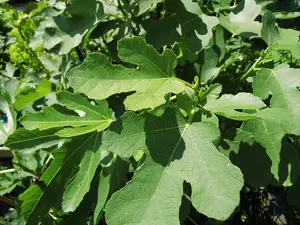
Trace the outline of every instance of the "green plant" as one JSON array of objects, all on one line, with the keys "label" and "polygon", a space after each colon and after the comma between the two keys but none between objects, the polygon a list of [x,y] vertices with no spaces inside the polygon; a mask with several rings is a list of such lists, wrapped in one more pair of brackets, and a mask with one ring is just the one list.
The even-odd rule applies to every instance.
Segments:
[{"label": "green plant", "polygon": [[[0,106],[3,121],[0,125],[0,143],[10,148],[14,160],[0,171],[2,201],[15,208],[12,214],[4,216],[0,224],[106,224],[110,225],[131,224],[163,225],[188,224],[250,224],[276,220],[283,217],[292,225],[298,221],[299,196],[296,190],[299,185],[300,165],[299,155],[300,109],[299,29],[296,24],[300,16],[297,2],[291,1],[280,8],[276,8],[281,1],[230,1],[155,0],[149,1],[106,0],[43,1],[29,4],[23,12],[13,10],[8,3],[2,3],[8,16],[0,21],[4,26],[0,34],[4,35],[0,58],[2,67]],[[271,214],[270,209],[278,210],[272,203],[283,192],[283,204],[287,210]],[[261,200],[251,204],[259,213],[248,212],[246,200],[258,194]],[[14,192],[21,195],[16,198]]]}]

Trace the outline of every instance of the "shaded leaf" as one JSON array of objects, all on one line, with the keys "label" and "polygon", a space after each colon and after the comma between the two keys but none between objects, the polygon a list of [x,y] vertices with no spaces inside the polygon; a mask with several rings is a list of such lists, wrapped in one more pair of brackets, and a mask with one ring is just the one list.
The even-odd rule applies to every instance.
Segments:
[{"label": "shaded leaf", "polygon": [[72,0],[72,4],[67,7],[67,13],[71,15],[70,17],[63,15],[54,16],[49,18],[45,23],[41,23],[40,26],[44,26],[44,36],[43,34],[44,47],[49,50],[55,48],[53,47],[58,47],[58,54],[68,54],[74,47],[78,46],[81,42],[83,37],[88,31],[92,27],[105,17],[103,10],[103,6],[101,2],[93,0],[85,0],[84,2],[80,0]]},{"label": "shaded leaf", "polygon": [[79,170],[75,177],[68,185],[64,193],[63,198],[62,207],[65,212],[71,212],[75,210],[79,205],[86,193],[89,191],[91,183],[97,168],[100,163],[100,148],[93,148],[92,151],[86,151],[79,165]]},{"label": "shaded leaf", "polygon": [[23,202],[21,206],[21,214],[26,220],[26,224],[31,225],[40,222],[46,223],[52,220],[47,212],[53,207],[59,209],[60,207],[65,185],[67,185],[74,176],[77,170],[74,170],[80,162],[86,152],[91,151],[93,152],[100,147],[101,137],[98,133],[93,133],[89,135],[85,135],[74,138],[71,142],[61,148],[58,149],[53,152],[54,159],[49,167],[41,177],[38,183],[34,184],[21,195],[20,198]]},{"label": "shaded leaf", "polygon": [[286,140],[282,138],[287,134],[291,134],[300,135],[299,117],[300,109],[299,103],[300,93],[297,87],[300,85],[300,74],[298,69],[293,69],[286,65],[282,65],[272,69],[261,69],[254,78],[253,85],[253,93],[263,99],[267,99],[271,93],[272,97],[270,103],[271,109],[262,110],[263,117],[256,119],[247,121],[243,124],[242,129],[251,133],[254,137],[256,141],[266,148],[266,151],[272,162],[271,170],[276,180],[286,186],[291,186],[295,181],[299,173],[299,167],[300,163],[298,153],[292,148],[288,147]]}]

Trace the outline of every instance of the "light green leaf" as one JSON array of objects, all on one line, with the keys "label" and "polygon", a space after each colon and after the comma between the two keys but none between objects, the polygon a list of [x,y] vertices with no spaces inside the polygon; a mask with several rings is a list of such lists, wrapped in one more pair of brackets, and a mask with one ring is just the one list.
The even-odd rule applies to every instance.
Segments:
[{"label": "light green leaf", "polygon": [[276,18],[270,11],[266,11],[263,16],[262,24],[262,28],[261,35],[268,45],[270,45],[274,43],[279,39],[280,35],[278,27],[276,25]]},{"label": "light green leaf", "polygon": [[58,102],[65,106],[69,109],[74,110],[79,110],[85,114],[82,116],[64,114],[53,107],[45,107],[43,112],[33,114],[29,113],[22,117],[21,120],[22,125],[27,129],[31,130],[35,129],[46,130],[44,129],[63,127],[74,127],[72,128],[65,128],[56,132],[55,135],[63,137],[69,137],[83,134],[88,133],[95,131],[101,131],[108,127],[112,121],[112,111],[108,107],[106,101],[99,101],[97,105],[93,105],[86,99],[82,97],[78,94],[72,94],[68,92],[61,92],[57,94]]},{"label": "light green leaf", "polygon": [[[156,117],[148,114],[144,116],[132,114],[125,115],[121,121],[132,126],[124,126],[121,134],[119,129],[115,128],[115,134],[106,136],[104,142],[113,136],[119,147],[110,144],[108,148],[115,153],[128,156],[130,154],[142,149],[146,152],[148,156],[145,163],[138,170],[131,181],[121,190],[113,194],[106,207],[107,224],[141,224],[145,223],[166,225],[173,224],[179,224],[179,209],[183,192],[183,181],[190,183],[192,187],[192,193],[191,200],[194,207],[201,213],[219,220],[225,220],[232,214],[235,208],[239,203],[239,192],[243,184],[242,176],[238,168],[232,165],[229,160],[216,149],[212,142],[220,135],[217,125],[211,122],[200,122],[192,124],[187,124],[183,117],[172,109],[168,109],[162,117]],[[142,127],[146,129],[141,133]]]},{"label": "light green leaf", "polygon": [[5,114],[6,118],[7,118],[7,122],[4,123],[0,122],[0,145],[5,143],[5,142],[10,134],[12,134],[15,130],[17,125],[16,118],[16,114],[12,105],[9,95],[5,93],[6,94],[1,95],[0,98],[0,112]]},{"label": "light green leaf", "polygon": [[213,100],[219,98],[220,95],[222,91],[222,85],[218,83],[217,83],[210,85],[207,90],[203,91],[200,96],[201,99],[205,98],[204,97],[208,99],[208,101]]},{"label": "light green leaf", "polygon": [[119,57],[124,61],[138,66],[138,69],[131,69],[118,65],[112,65],[108,60],[106,56],[98,53],[90,54],[86,59],[82,65],[70,71],[68,75],[71,86],[77,91],[85,94],[89,97],[95,99],[104,99],[110,96],[118,93],[135,91],[135,93],[127,97],[125,104],[126,108],[132,110],[138,110],[146,108],[154,108],[165,103],[165,95],[169,93],[181,93],[184,89],[186,85],[182,81],[175,77],[174,70],[176,63],[176,56],[170,49],[166,49],[161,55],[156,52],[154,48],[146,44],[144,40],[139,37],[121,39],[118,44]]},{"label": "light green leaf", "polygon": [[257,21],[255,21],[256,17],[260,14],[261,10],[261,6],[257,4],[255,0],[243,0],[235,7],[229,15],[221,15],[220,18],[220,24],[234,35],[238,35],[244,33],[253,33],[257,35],[260,35],[262,25]]},{"label": "light green leaf", "polygon": [[5,145],[14,151],[19,152],[30,154],[40,149],[45,149],[64,142],[67,139],[53,135],[60,129],[52,129],[43,131],[35,130],[27,130],[23,128],[19,128],[12,135],[11,134],[7,140]]},{"label": "light green leaf", "polygon": [[44,34],[43,38],[44,42],[44,47],[49,50],[55,48],[53,47],[58,47],[58,54],[68,54],[72,49],[80,44],[84,35],[95,25],[106,16],[103,11],[103,6],[100,1],[90,0],[80,1],[82,0],[72,0],[72,4],[68,6],[66,11],[71,16],[60,15],[49,18],[45,23],[41,23],[40,26],[44,26]]},{"label": "light green leaf", "polygon": [[49,80],[45,79],[43,79],[39,86],[31,92],[27,93],[24,95],[22,95],[18,96],[14,104],[14,108],[18,111],[22,110],[22,109],[30,103],[31,103],[45,96],[50,93],[51,93],[51,83]]},{"label": "light green leaf", "polygon": [[135,0],[135,4],[138,11],[139,12],[135,13],[137,17],[138,16],[144,13],[150,9],[152,7],[158,3],[164,1],[162,0]]},{"label": "light green leaf", "polygon": [[52,220],[48,213],[51,207],[58,209],[61,207],[61,198],[64,192],[64,188],[74,177],[76,170],[74,170],[83,158],[85,153],[89,151],[93,152],[100,147],[101,141],[101,135],[98,133],[92,133],[92,134],[80,136],[75,138],[69,143],[61,148],[56,150],[53,152],[54,160],[42,176],[38,184],[34,184],[21,195],[20,200],[23,201],[21,208],[21,214],[26,220],[26,225],[38,224],[40,222],[46,223]]},{"label": "light green leaf", "polygon": [[280,37],[278,41],[276,42],[277,44],[274,48],[286,50],[289,50],[292,54],[292,56],[298,59],[300,59],[300,43],[299,41],[300,31],[295,30],[291,29],[280,29]]},{"label": "light green leaf", "polygon": [[238,120],[246,120],[254,117],[255,113],[254,115],[249,114],[249,113],[237,111],[238,109],[241,110],[257,110],[262,108],[266,106],[261,99],[260,99],[250,93],[239,92],[241,93],[235,94],[237,95],[226,94],[222,95],[219,99],[212,99],[209,101],[207,103],[204,107],[205,109],[214,113],[231,119]]}]

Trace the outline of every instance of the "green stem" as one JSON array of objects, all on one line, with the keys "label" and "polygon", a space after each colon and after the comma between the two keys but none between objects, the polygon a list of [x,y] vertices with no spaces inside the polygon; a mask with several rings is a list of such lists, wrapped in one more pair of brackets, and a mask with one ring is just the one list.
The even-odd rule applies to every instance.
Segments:
[{"label": "green stem", "polygon": [[[260,63],[263,58],[261,55],[255,62],[248,70],[246,73],[241,76],[240,80],[243,81],[247,79],[251,74],[251,72],[257,69],[256,66]],[[263,53],[263,57],[265,55],[268,50],[269,47],[265,49]]]},{"label": "green stem", "polygon": [[115,3],[110,0],[107,0],[108,3],[116,7],[117,9],[118,7]]},{"label": "green stem", "polygon": [[5,197],[0,195],[0,202],[2,202],[12,207],[15,207],[15,205],[14,201],[9,198]]},{"label": "green stem", "polygon": [[13,151],[11,151],[16,164],[19,164],[19,160],[20,162],[18,155]]},{"label": "green stem", "polygon": [[190,113],[187,123],[190,124],[191,124],[194,116],[195,110],[194,108],[193,108]]},{"label": "green stem", "polygon": [[182,82],[187,86],[193,89],[193,84],[187,82],[181,79],[177,78],[176,79]]},{"label": "green stem", "polygon": [[14,168],[10,169],[8,169],[0,171],[0,174],[10,173],[18,171]]},{"label": "green stem", "polygon": [[19,167],[24,171],[30,174],[35,177],[39,178],[39,176],[33,171],[27,168],[21,164],[19,163],[13,162],[13,164]]},{"label": "green stem", "polygon": [[42,175],[48,166],[52,159],[52,155],[50,152],[49,155],[46,161],[41,170],[41,173]]},{"label": "green stem", "polygon": [[248,69],[246,73],[241,76],[240,80],[243,81],[247,79],[251,74],[252,72],[260,62],[262,59],[262,57],[259,57],[253,65]]},{"label": "green stem", "polygon": [[177,99],[177,96],[175,95],[171,97],[170,96],[170,101],[173,101]]},{"label": "green stem", "polygon": [[189,216],[188,219],[195,225],[199,225]]},{"label": "green stem", "polygon": [[122,6],[122,4],[120,0],[116,1],[118,2],[118,7],[124,16],[124,17],[128,18],[128,15],[125,11]]}]

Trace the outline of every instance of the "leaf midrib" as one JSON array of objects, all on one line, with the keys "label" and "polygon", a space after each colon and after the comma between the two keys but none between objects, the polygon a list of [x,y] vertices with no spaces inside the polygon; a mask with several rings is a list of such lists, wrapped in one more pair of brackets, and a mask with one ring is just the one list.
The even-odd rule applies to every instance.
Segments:
[{"label": "leaf midrib", "polygon": [[[61,170],[61,168],[63,168],[66,163],[67,162],[68,162],[73,155],[83,146],[94,136],[96,132],[93,134],[85,141],[75,150],[71,153],[69,157],[64,161],[60,168],[60,169],[57,170],[48,183],[46,187],[46,190],[52,182],[53,180]],[[36,202],[36,203],[30,213],[30,215],[29,215],[27,220],[29,220],[30,217],[31,219],[32,213],[35,209],[43,196],[46,191],[45,189],[41,191],[43,192],[42,193]]]}]

